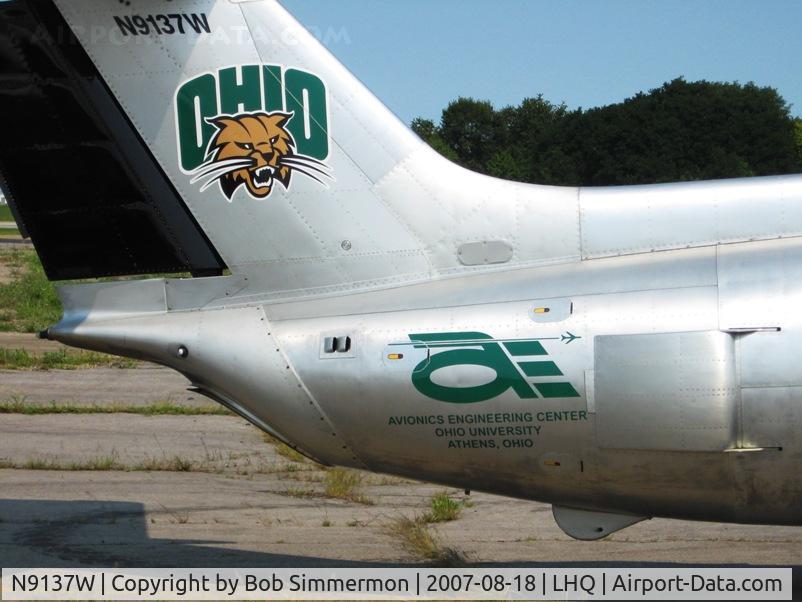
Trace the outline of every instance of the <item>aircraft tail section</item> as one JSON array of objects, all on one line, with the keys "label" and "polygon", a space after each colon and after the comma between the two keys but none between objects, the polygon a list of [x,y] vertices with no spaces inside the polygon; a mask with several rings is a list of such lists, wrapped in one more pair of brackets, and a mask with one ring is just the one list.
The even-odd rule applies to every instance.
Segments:
[{"label": "aircraft tail section", "polygon": [[[5,15],[20,8],[41,19],[51,12],[78,42],[72,50],[86,60],[68,59],[87,111],[58,114],[58,122],[75,136],[64,140],[65,155],[79,145],[83,154],[57,157],[47,162],[64,167],[49,189],[25,188],[29,180],[45,182],[51,168],[34,163],[18,166],[10,152],[0,169],[46,263],[63,263],[47,272],[55,278],[149,271],[190,271],[203,275],[227,269],[249,277],[249,295],[300,296],[392,285],[502,267],[556,262],[579,257],[578,190],[514,184],[471,173],[448,162],[425,145],[274,0],[229,1],[200,0],[108,2],[104,0],[10,0]],[[48,258],[54,248],[72,249],[74,228],[86,246],[83,257]],[[101,248],[124,256],[110,266],[103,263]],[[46,144],[49,130],[26,137],[33,144]],[[155,261],[171,253],[181,258],[174,262]],[[110,168],[109,151],[121,168]],[[52,68],[59,74],[66,68],[59,63]],[[19,66],[33,70],[32,59]],[[151,254],[138,253],[137,243]],[[142,236],[127,240],[138,229]]]}]

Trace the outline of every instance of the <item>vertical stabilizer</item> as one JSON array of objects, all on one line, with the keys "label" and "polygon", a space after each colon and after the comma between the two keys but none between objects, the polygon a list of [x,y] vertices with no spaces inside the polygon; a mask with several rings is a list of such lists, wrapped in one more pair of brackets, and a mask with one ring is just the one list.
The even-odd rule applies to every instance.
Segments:
[{"label": "vertical stabilizer", "polygon": [[301,296],[393,285],[486,270],[575,259],[579,256],[577,191],[504,182],[469,172],[449,163],[424,144],[378,100],[275,0],[198,0],[109,2],[104,0],[54,0],[127,119],[222,261],[233,273],[248,274],[251,292],[279,296]]}]

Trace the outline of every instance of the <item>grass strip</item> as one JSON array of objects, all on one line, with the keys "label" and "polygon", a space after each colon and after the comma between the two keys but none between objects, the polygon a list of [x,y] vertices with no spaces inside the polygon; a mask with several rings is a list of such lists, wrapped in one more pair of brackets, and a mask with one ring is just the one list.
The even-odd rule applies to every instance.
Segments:
[{"label": "grass strip", "polygon": [[0,348],[0,369],[15,370],[29,370],[33,369],[44,370],[54,369],[71,370],[84,368],[111,367],[123,369],[135,368],[139,364],[134,360],[88,351],[77,351],[62,349],[55,351],[49,351],[42,354],[35,354],[23,349],[14,349]]},{"label": "grass strip", "polygon": [[[196,460],[177,455],[171,457],[157,458],[149,457],[132,464],[121,463],[116,453],[101,456],[75,461],[63,461],[58,459],[33,457],[21,462],[17,462],[4,458],[0,458],[0,469],[6,469],[40,471],[79,472],[106,472],[110,471],[129,472],[185,472],[215,474],[221,474],[226,472],[225,467],[210,461]],[[236,474],[240,476],[276,474],[287,472],[288,466],[261,464],[246,470],[239,470]]]},{"label": "grass strip", "polygon": [[115,414],[119,413],[149,416],[179,415],[186,416],[199,416],[203,415],[220,416],[234,416],[233,412],[222,406],[183,406],[168,401],[151,403],[146,405],[120,404],[94,405],[84,405],[64,403],[38,404],[27,403],[23,400],[11,400],[0,403],[0,414],[46,415],[57,414]]},{"label": "grass strip", "polygon": [[47,458],[32,458],[20,463],[14,462],[7,459],[0,459],[0,468],[42,471],[94,471],[157,472],[218,472],[210,468],[199,465],[188,459],[178,456],[170,458],[148,458],[134,465],[125,465],[120,463],[115,453],[79,461],[66,462]]},{"label": "grass strip", "polygon": [[57,322],[62,314],[62,309],[53,284],[49,282],[35,251],[24,249],[3,253],[3,262],[10,266],[15,280],[5,284],[0,284],[0,331],[37,332]]}]

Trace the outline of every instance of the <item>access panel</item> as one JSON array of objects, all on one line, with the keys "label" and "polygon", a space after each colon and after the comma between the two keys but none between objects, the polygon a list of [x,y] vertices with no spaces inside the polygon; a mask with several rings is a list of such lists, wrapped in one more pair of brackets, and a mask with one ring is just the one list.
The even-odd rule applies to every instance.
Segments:
[{"label": "access panel", "polygon": [[595,338],[595,397],[598,444],[606,448],[689,451],[721,451],[732,447],[736,444],[738,391],[736,379],[734,337],[719,331],[610,336],[600,336]]}]

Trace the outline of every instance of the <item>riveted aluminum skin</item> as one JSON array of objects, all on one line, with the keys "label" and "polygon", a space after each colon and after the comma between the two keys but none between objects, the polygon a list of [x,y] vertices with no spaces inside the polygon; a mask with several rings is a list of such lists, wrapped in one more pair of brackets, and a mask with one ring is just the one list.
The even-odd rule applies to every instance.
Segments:
[{"label": "riveted aluminum skin", "polygon": [[[554,503],[562,527],[579,538],[610,532],[649,516],[760,523],[802,524],[802,373],[796,360],[802,347],[799,309],[802,298],[802,176],[603,189],[558,188],[506,182],[469,172],[447,161],[421,142],[274,0],[240,2],[195,0],[191,10],[207,15],[212,32],[174,36],[95,36],[125,11],[117,3],[94,0],[54,0],[124,111],[232,273],[221,278],[89,284],[61,288],[65,317],[47,333],[66,344],[159,362],[186,374],[198,388],[319,461]],[[196,185],[182,163],[176,123],[177,90],[188,81],[218,77],[221,69],[232,69],[237,82],[253,67],[303,70],[326,88],[326,167],[336,176],[325,185],[300,175],[265,199]],[[163,1],[137,0],[137,11],[160,11]]]},{"label": "riveted aluminum skin", "polygon": [[[735,384],[727,367],[735,354],[743,366],[743,342],[777,333],[733,334],[718,331],[719,292],[715,279],[715,253],[687,250],[628,258],[581,263],[570,279],[554,268],[528,269],[496,276],[495,299],[477,297],[482,303],[412,309],[409,304],[426,305],[427,291],[408,297],[395,290],[399,307],[390,310],[383,295],[368,293],[335,300],[336,315],[314,317],[321,301],[295,304],[291,312],[282,303],[234,308],[165,311],[159,299],[143,301],[143,311],[133,316],[102,308],[94,290],[87,291],[96,308],[51,330],[52,337],[72,344],[151,358],[181,370],[205,388],[240,404],[306,452],[325,461],[557,503],[564,506],[654,516],[798,524],[802,519],[794,502],[802,493],[797,480],[799,405],[794,385],[761,396],[758,380],[746,369]],[[578,395],[568,398],[520,398],[511,390],[479,404],[451,404],[425,397],[414,386],[412,376],[428,350],[395,344],[408,341],[410,333],[443,332],[487,332],[498,340],[538,339],[563,374],[540,380],[570,382]],[[614,340],[622,344],[632,339],[657,342],[658,350],[629,347],[614,357],[616,365],[633,365],[628,356],[659,367],[671,362],[668,351],[687,350],[685,371],[657,384],[652,379],[616,382],[623,394],[616,399],[609,387],[606,361],[598,359],[611,349],[598,341]],[[475,423],[476,415],[529,414],[523,434],[500,439],[498,448],[449,447],[452,441],[483,440],[495,424]],[[573,312],[562,321],[539,323],[529,317],[534,306],[544,303],[537,293],[570,293]],[[321,354],[321,337],[339,333],[353,338],[353,354]],[[442,376],[470,386],[488,377],[479,370]],[[191,351],[186,363],[166,354],[169,342],[183,341]],[[450,283],[455,295],[467,294],[482,278]],[[676,438],[660,440],[654,435],[670,432],[672,420],[688,428]],[[83,285],[66,291],[65,301],[82,305]],[[708,368],[695,369],[694,356],[704,360],[722,376],[707,379]],[[589,405],[586,378],[596,376],[596,404]],[[122,290],[102,303],[130,303],[130,294]],[[756,271],[765,263],[773,261],[771,252],[752,256]],[[593,293],[597,270],[605,273],[603,293]],[[506,440],[532,440],[532,447],[503,447]],[[728,394],[711,404],[711,392],[720,386]],[[532,300],[502,301],[503,296],[525,296],[528,287]],[[699,438],[703,426],[715,426],[713,438]],[[684,386],[671,397],[671,382],[678,377]],[[688,411],[709,413],[704,425]],[[660,395],[642,395],[644,386],[658,389]],[[116,285],[138,291],[144,283]],[[227,332],[249,333],[231,340]],[[401,352],[402,360],[389,359],[392,352]],[[577,338],[560,339],[566,332]]]}]

